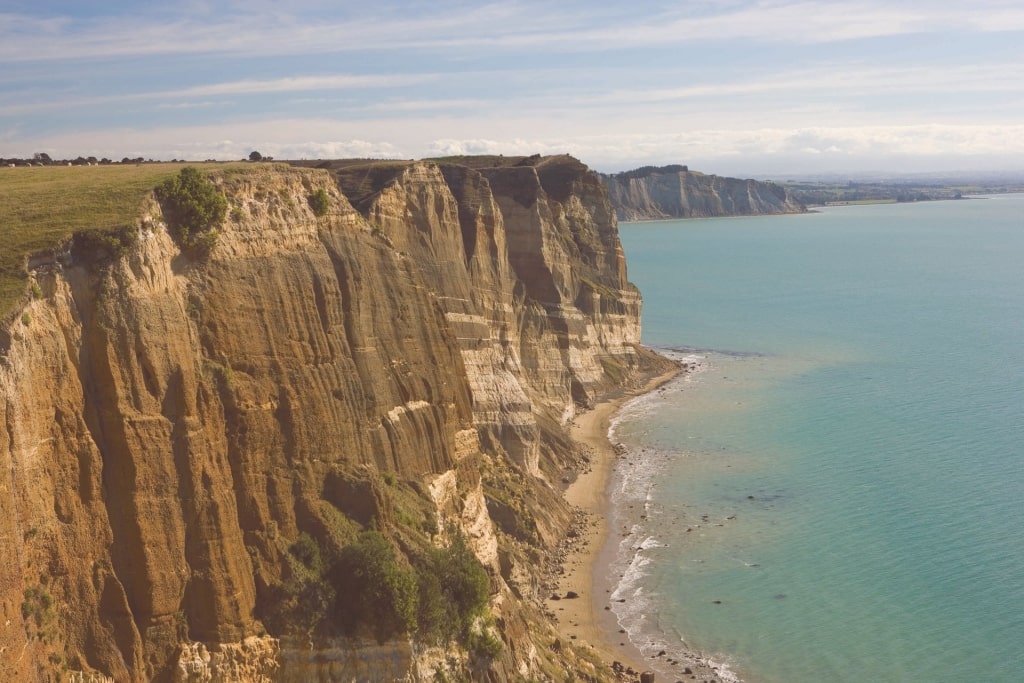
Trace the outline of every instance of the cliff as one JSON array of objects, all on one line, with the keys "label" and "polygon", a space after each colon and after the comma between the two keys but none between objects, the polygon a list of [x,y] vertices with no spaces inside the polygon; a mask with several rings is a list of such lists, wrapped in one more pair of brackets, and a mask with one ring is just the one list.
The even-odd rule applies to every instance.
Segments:
[{"label": "cliff", "polygon": [[806,212],[806,207],[787,192],[785,188],[775,183],[724,177],[689,171],[686,166],[669,166],[659,168],[649,167],[612,175],[600,174],[600,179],[607,189],[619,220],[630,221],[665,219],[793,213]]},{"label": "cliff", "polygon": [[[600,681],[608,672],[566,646],[557,654],[538,599],[547,595],[539,567],[573,519],[558,486],[581,458],[566,437],[564,425],[593,398],[664,362],[639,346],[640,295],[628,281],[613,212],[598,177],[570,157],[551,157],[496,168],[463,160],[374,164],[318,169],[263,165],[217,173],[210,179],[227,198],[229,213],[209,254],[179,249],[159,203],[150,197],[133,237],[118,249],[98,240],[76,239],[31,259],[30,285],[36,293],[0,334],[0,620],[0,679],[15,681],[214,681],[431,680],[437,672],[495,681],[547,677],[571,669]],[[467,621],[471,639],[433,638],[383,632],[357,620],[359,595],[348,595],[341,577],[347,552],[367,538],[383,538],[397,576],[427,565],[440,549],[466,547],[486,573],[486,608]],[[328,211],[313,211],[312,194],[327,195]]]}]

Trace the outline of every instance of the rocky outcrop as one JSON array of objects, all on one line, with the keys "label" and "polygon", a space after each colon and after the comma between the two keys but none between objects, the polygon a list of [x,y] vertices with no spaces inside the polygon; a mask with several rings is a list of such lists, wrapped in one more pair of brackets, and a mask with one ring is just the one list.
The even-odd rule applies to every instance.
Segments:
[{"label": "rocky outcrop", "polygon": [[607,189],[618,218],[625,221],[794,213],[806,212],[806,207],[790,195],[784,187],[775,183],[716,176],[690,171],[684,166],[649,167],[612,175],[599,175]]},{"label": "rocky outcrop", "polygon": [[[10,323],[0,361],[0,580],[0,680],[219,681],[372,680],[373,661],[389,661],[383,680],[428,678],[427,662],[457,659],[493,681],[538,674],[553,666],[544,623],[532,601],[540,588],[531,565],[564,534],[571,517],[555,486],[577,457],[561,428],[581,407],[659,360],[639,346],[640,296],[628,282],[612,209],[597,177],[572,158],[530,158],[521,165],[479,169],[460,162],[414,162],[319,170],[260,165],[213,178],[229,199],[229,216],[209,257],[182,253],[167,233],[158,204],[148,205],[137,244],[120,257],[80,244],[35,261],[31,277],[41,293]],[[327,547],[340,547],[360,529],[378,528],[408,553],[423,539],[440,546],[458,532],[491,573],[493,627],[505,643],[501,653],[485,661],[428,653],[413,641],[367,646],[269,634],[275,590],[295,572],[289,549],[303,533]],[[306,199],[320,189],[330,198],[328,215],[316,216]]]}]

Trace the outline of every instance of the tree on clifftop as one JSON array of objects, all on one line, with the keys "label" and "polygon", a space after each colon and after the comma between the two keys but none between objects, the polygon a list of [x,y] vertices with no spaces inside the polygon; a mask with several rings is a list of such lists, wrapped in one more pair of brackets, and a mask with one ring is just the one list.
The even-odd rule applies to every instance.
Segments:
[{"label": "tree on clifftop", "polygon": [[181,248],[207,254],[217,242],[217,227],[224,219],[227,208],[227,198],[194,167],[189,166],[182,169],[177,176],[163,182],[154,191],[160,203],[171,234]]},{"label": "tree on clifftop", "polygon": [[254,150],[250,153],[249,158],[248,156],[249,161],[256,162],[261,161],[263,158],[259,152]]}]

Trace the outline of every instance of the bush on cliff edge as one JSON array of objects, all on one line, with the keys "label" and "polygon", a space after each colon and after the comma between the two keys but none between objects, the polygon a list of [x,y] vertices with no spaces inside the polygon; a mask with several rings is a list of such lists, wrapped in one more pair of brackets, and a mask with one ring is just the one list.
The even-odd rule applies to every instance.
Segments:
[{"label": "bush on cliff edge", "polygon": [[217,228],[224,219],[227,211],[227,198],[194,167],[189,166],[182,169],[178,175],[163,182],[156,188],[155,193],[164,213],[171,235],[182,250],[207,253],[215,246],[217,238]]}]

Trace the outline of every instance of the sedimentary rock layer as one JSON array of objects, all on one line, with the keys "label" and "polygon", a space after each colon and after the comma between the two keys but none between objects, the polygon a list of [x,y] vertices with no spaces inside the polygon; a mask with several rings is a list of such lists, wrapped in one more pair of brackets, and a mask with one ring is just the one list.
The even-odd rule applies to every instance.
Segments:
[{"label": "sedimentary rock layer", "polygon": [[[139,243],[120,256],[73,246],[35,263],[31,278],[41,292],[12,323],[0,360],[0,566],[0,680],[217,681],[315,680],[319,676],[428,676],[430,655],[413,645],[299,642],[267,636],[266,604],[288,573],[287,550],[302,533],[329,543],[338,529],[381,528],[400,539],[409,520],[390,503],[389,480],[418,492],[441,544],[447,529],[457,529],[492,574],[492,605],[506,648],[486,667],[495,680],[541,672],[553,655],[535,642],[544,625],[530,599],[541,589],[532,562],[562,535],[571,517],[556,487],[576,456],[567,446],[562,426],[597,394],[625,382],[653,357],[639,346],[640,295],[628,281],[612,209],[597,177],[572,158],[556,157],[482,168],[456,161],[352,166],[331,170],[262,165],[213,178],[228,199],[229,215],[209,256],[182,253],[169,236],[155,200],[146,207]],[[328,214],[316,216],[306,199],[320,189],[330,197]],[[506,483],[515,497],[497,495]]]}]

